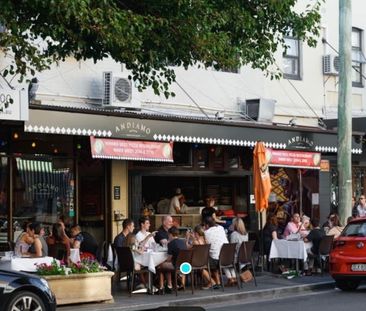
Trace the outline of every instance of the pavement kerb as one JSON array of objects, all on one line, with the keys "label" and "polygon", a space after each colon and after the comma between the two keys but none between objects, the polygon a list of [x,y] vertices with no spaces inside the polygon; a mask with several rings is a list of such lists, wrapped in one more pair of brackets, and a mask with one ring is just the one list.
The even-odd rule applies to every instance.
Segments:
[{"label": "pavement kerb", "polygon": [[303,284],[292,286],[279,287],[275,288],[258,290],[253,290],[244,292],[223,294],[221,295],[215,295],[202,297],[186,298],[183,300],[177,300],[173,302],[172,301],[167,305],[179,305],[177,306],[186,305],[204,305],[216,303],[227,302],[232,302],[236,300],[245,300],[249,302],[261,300],[264,300],[287,297],[296,294],[300,294],[305,292],[309,292],[314,290],[329,289],[334,288],[334,281],[329,281],[327,282],[323,282],[311,284]]},{"label": "pavement kerb", "polygon": [[182,298],[177,297],[177,299],[165,301],[145,303],[137,303],[135,304],[131,303],[127,305],[118,305],[112,304],[107,307],[106,305],[100,308],[90,308],[94,311],[101,310],[105,311],[130,310],[137,310],[152,309],[161,306],[201,306],[224,303],[234,303],[237,301],[245,302],[249,303],[261,300],[270,300],[272,299],[289,297],[293,295],[298,295],[317,290],[325,290],[334,288],[334,281],[326,281],[324,282],[320,282],[309,284],[303,284],[266,289],[259,290],[255,289],[246,292],[230,293],[222,293],[219,295],[211,295],[202,297]]}]

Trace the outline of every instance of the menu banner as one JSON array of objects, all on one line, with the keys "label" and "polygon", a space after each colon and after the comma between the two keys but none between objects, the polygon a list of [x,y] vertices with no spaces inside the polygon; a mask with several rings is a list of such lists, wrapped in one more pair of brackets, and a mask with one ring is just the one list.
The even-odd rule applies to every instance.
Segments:
[{"label": "menu banner", "polygon": [[321,153],[315,152],[307,152],[297,151],[283,150],[267,149],[269,159],[269,166],[284,167],[296,168],[315,169],[320,169],[321,157]]},{"label": "menu banner", "polygon": [[92,158],[118,159],[131,160],[173,162],[173,142],[165,143],[161,142],[141,141],[125,140],[119,139],[97,138],[91,136],[90,138]]}]

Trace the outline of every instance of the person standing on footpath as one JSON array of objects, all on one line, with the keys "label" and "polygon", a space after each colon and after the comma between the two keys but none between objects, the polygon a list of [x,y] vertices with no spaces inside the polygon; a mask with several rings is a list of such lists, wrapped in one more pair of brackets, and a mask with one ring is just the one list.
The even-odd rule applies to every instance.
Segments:
[{"label": "person standing on footpath", "polygon": [[359,199],[359,203],[356,208],[357,212],[356,217],[365,217],[366,215],[366,199],[365,195],[360,195]]}]

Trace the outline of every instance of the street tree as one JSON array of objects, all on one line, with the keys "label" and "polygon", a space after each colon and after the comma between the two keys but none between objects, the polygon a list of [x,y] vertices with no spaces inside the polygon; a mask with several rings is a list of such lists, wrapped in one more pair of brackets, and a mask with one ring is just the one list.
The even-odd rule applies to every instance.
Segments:
[{"label": "street tree", "polygon": [[278,78],[281,73],[277,70],[268,69],[275,63],[274,54],[280,46],[285,47],[284,37],[290,35],[305,41],[310,46],[314,46],[319,35],[320,7],[322,0],[308,1],[309,5],[302,11],[294,10],[298,0],[61,0],[2,0],[0,12],[0,49],[13,60],[11,65],[0,69],[2,76],[17,75],[21,78],[47,68],[53,62],[59,62],[73,56],[77,60],[92,59],[96,61],[109,57],[124,64],[131,72],[131,77],[141,90],[151,86],[157,94],[171,95],[168,88],[175,78],[173,66],[182,66],[186,68],[193,65],[219,69],[228,68],[235,68],[246,65],[263,70],[273,78]]}]

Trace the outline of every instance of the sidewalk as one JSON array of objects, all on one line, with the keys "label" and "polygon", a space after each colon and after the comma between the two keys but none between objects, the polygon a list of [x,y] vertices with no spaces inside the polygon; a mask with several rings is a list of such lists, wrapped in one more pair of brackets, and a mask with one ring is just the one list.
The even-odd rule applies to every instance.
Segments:
[{"label": "sidewalk", "polygon": [[221,290],[196,290],[192,296],[190,286],[184,291],[179,291],[177,297],[175,294],[159,295],[135,294],[129,297],[123,281],[122,286],[116,286],[113,293],[114,298],[114,302],[86,304],[65,306],[57,307],[60,311],[82,310],[95,311],[102,310],[106,311],[123,310],[140,310],[159,307],[160,306],[200,306],[204,307],[209,304],[220,303],[225,302],[232,303],[237,300],[244,300],[248,302],[284,297],[317,290],[334,288],[334,281],[327,275],[322,276],[318,275],[307,277],[297,277],[290,279],[286,279],[278,275],[264,273],[257,277],[257,287],[255,287],[254,282],[243,284],[243,288],[239,290],[237,287],[227,287],[224,292]]}]

